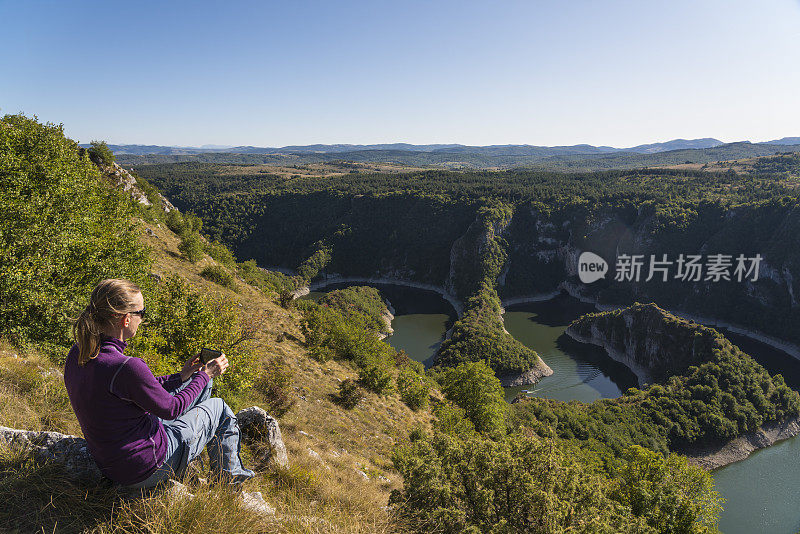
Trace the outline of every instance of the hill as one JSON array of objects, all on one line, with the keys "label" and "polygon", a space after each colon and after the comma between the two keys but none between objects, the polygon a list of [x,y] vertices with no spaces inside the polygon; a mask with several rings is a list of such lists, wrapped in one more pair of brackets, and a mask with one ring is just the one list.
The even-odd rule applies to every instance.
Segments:
[{"label": "hill", "polygon": [[163,147],[132,149],[133,154],[120,154],[119,161],[124,165],[137,167],[145,165],[186,162],[249,165],[269,165],[282,166],[345,162],[366,164],[387,163],[398,165],[453,169],[505,169],[521,167],[565,172],[613,169],[628,169],[690,162],[701,164],[720,161],[800,151],[799,144],[753,144],[746,142],[722,144],[711,138],[691,141],[678,140],[624,149],[579,145],[568,147],[539,147],[523,145],[507,145],[484,147],[456,146],[441,148],[390,145],[289,147],[278,149],[259,149],[244,147],[214,151],[175,149]]}]

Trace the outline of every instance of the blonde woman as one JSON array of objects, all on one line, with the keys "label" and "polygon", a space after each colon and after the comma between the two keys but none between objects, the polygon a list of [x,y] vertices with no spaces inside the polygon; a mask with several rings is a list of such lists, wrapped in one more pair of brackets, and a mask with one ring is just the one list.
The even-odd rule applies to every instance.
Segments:
[{"label": "blonde woman", "polygon": [[70,402],[82,429],[89,451],[104,474],[121,485],[136,488],[151,487],[171,477],[182,477],[189,461],[198,456],[207,444],[212,469],[223,480],[239,484],[255,475],[243,467],[240,457],[240,433],[235,414],[221,398],[210,398],[212,379],[224,373],[229,365],[225,354],[203,365],[196,355],[187,361],[179,373],[155,378],[144,360],[124,355],[128,340],[134,336],[146,313],[142,293],[135,284],[123,279],[108,279],[99,283],[92,292],[89,303],[74,326],[75,345],[70,349],[65,365],[64,378]]}]

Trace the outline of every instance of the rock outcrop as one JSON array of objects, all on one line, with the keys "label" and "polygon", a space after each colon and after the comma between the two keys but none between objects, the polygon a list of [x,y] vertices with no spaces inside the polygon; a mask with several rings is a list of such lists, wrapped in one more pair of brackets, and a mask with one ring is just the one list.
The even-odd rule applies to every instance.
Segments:
[{"label": "rock outcrop", "polygon": [[758,449],[768,447],[780,441],[796,436],[800,433],[800,416],[787,421],[766,423],[756,431],[744,434],[724,443],[712,446],[696,447],[689,450],[679,451],[687,457],[690,463],[709,470],[715,469],[726,465],[746,459],[752,452]]},{"label": "rock outcrop", "polygon": [[574,321],[566,330],[567,334],[578,341],[602,346],[611,358],[629,367],[638,376],[640,384],[662,381],[671,375],[678,374],[691,365],[705,361],[712,357],[712,350],[717,343],[723,342],[721,334],[712,329],[675,316],[652,303],[644,304],[636,303],[630,307],[598,313],[587,314]]},{"label": "rock outcrop", "polygon": [[267,452],[267,457],[261,459],[265,461],[274,461],[276,465],[283,467],[288,467],[288,455],[277,420],[269,415],[262,409],[256,406],[241,410],[237,414],[237,418],[241,429],[246,439],[262,439],[266,438],[270,446],[270,451]]},{"label": "rock outcrop", "polygon": [[29,451],[37,462],[51,461],[61,464],[69,475],[77,479],[87,479],[93,483],[102,479],[102,474],[87,450],[85,440],[76,436],[62,434],[57,432],[45,431],[29,431],[0,427],[0,441],[13,448]]},{"label": "rock outcrop", "polygon": [[[114,162],[111,166],[105,167],[105,174],[117,188],[129,193],[134,200],[146,206],[151,206],[152,204],[146,193],[138,186],[136,178],[128,171]],[[163,212],[169,212],[176,209],[174,205],[165,197],[157,192]]]},{"label": "rock outcrop", "polygon": [[513,387],[527,385],[535,385],[543,377],[550,376],[553,374],[553,370],[539,358],[538,364],[526,371],[521,373],[501,373],[497,375],[503,387]]}]

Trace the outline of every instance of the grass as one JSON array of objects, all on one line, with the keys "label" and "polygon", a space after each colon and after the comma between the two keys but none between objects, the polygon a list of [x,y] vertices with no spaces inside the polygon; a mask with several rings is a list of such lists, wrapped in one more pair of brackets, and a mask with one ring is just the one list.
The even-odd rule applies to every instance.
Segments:
[{"label": "grass", "polygon": [[0,425],[15,428],[55,431],[71,434],[81,435],[79,425],[70,405],[60,371],[54,368],[48,359],[32,350],[19,350],[0,340],[0,419]]}]

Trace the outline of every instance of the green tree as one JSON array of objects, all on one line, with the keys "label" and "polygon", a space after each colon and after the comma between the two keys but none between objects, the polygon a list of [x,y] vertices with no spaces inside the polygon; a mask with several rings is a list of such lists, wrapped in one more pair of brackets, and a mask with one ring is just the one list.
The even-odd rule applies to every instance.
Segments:
[{"label": "green tree", "polygon": [[108,146],[105,141],[100,141],[94,140],[90,143],[90,147],[87,151],[91,160],[97,164],[112,165],[115,161],[115,157],[113,151]]},{"label": "green tree", "polygon": [[620,487],[614,493],[616,499],[630,506],[634,514],[645,518],[648,523],[662,533],[715,532],[722,500],[714,488],[713,479],[709,473],[699,468],[689,465],[685,457],[672,454],[665,457],[658,453],[636,446],[631,446],[623,456],[625,463],[619,472]]},{"label": "green tree", "polygon": [[502,435],[506,429],[507,404],[505,400],[503,388],[491,368],[481,361],[463,363],[454,368],[445,370],[438,378],[442,390],[448,398],[464,410],[468,419],[472,421],[477,431],[494,435]]},{"label": "green tree", "polygon": [[22,115],[6,115],[0,121],[0,334],[14,342],[35,341],[50,346],[57,352],[70,344],[70,317],[86,304],[88,296],[96,283],[105,278],[128,278],[145,285],[150,267],[149,250],[139,243],[137,228],[131,216],[135,213],[130,199],[104,186],[96,166],[80,154],[77,144],[65,137],[61,125],[43,124]]},{"label": "green tree", "polygon": [[234,300],[223,296],[202,293],[178,276],[173,276],[160,283],[156,290],[145,295],[149,318],[147,324],[132,341],[128,351],[130,355],[140,357],[145,360],[156,375],[170,374],[178,371],[185,360],[206,347],[222,350],[231,362],[227,372],[214,380],[215,391],[234,406],[236,396],[253,386],[259,370],[250,343],[255,337],[259,324],[244,314]]},{"label": "green tree", "polygon": [[199,235],[193,232],[184,233],[178,246],[178,249],[185,258],[190,262],[195,263],[203,258],[204,254],[204,248],[203,243]]},{"label": "green tree", "polygon": [[408,405],[411,409],[416,411],[428,405],[429,399],[429,387],[428,378],[418,373],[409,366],[403,366],[398,373],[397,382],[397,387],[401,400]]}]

